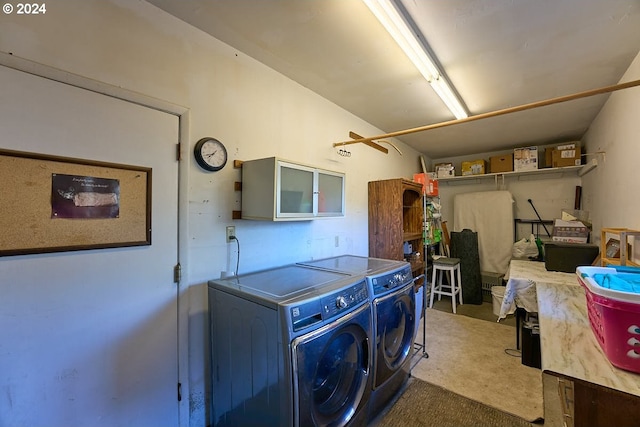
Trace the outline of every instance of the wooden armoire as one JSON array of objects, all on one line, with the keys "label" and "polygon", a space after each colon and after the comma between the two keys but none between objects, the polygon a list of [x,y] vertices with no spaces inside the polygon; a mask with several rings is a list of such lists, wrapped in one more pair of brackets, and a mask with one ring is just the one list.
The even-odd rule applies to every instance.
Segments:
[{"label": "wooden armoire", "polygon": [[414,278],[425,273],[424,237],[423,233],[424,211],[422,188],[422,184],[408,180],[400,178],[368,182],[368,211],[369,253],[370,257],[398,260],[410,261]]}]

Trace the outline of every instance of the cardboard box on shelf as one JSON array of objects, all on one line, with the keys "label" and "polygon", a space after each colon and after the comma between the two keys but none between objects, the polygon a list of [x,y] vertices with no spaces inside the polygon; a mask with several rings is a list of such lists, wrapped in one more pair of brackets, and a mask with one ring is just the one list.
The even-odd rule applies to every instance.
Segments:
[{"label": "cardboard box on shelf", "polygon": [[478,175],[487,173],[487,164],[486,160],[482,159],[470,161],[463,161],[461,164],[461,173],[463,176],[468,175]]},{"label": "cardboard box on shelf", "polygon": [[439,167],[437,171],[437,177],[440,178],[447,178],[455,176],[455,168],[453,167]]},{"label": "cardboard box on shelf", "polygon": [[446,178],[455,176],[455,169],[452,163],[439,163],[435,165],[436,177],[439,178]]},{"label": "cardboard box on shelf", "polygon": [[575,149],[577,146],[578,148],[580,147],[579,143],[573,142],[570,143],[564,143],[556,146],[555,149],[560,150],[566,150]]},{"label": "cardboard box on shelf", "polygon": [[513,154],[503,154],[505,155],[494,156],[490,157],[490,161],[489,172],[492,173],[509,172],[513,171]]},{"label": "cardboard box on shelf", "polygon": [[537,146],[531,146],[529,147],[518,148],[514,149],[514,171],[518,172],[534,170],[538,170],[538,150]]},{"label": "cardboard box on shelf", "polygon": [[581,163],[581,151],[580,147],[576,147],[572,149],[557,149],[553,150],[552,155],[552,162],[551,166],[554,167],[579,166]]},{"label": "cardboard box on shelf", "polygon": [[546,147],[545,150],[545,159],[544,166],[545,168],[549,168],[552,167],[552,154],[555,148],[556,147]]},{"label": "cardboard box on shelf", "polygon": [[[545,156],[544,167],[560,167],[558,166],[553,166],[553,152],[557,150],[563,151],[566,150],[573,150],[580,149],[580,144],[579,140],[574,142],[566,142],[561,144],[557,144],[553,146],[545,147]],[[565,156],[569,155],[565,152]]]}]

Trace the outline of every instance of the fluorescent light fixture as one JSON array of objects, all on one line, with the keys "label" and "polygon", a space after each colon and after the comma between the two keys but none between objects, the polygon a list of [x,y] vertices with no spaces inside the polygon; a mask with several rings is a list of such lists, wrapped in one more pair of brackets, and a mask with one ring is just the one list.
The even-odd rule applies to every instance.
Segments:
[{"label": "fluorescent light fixture", "polygon": [[431,86],[438,95],[458,120],[469,116],[447,82],[440,75],[435,79],[430,81]]},{"label": "fluorescent light fixture", "polygon": [[465,109],[426,50],[395,5],[393,0],[362,0],[364,2],[392,36],[396,42],[403,50],[424,77],[431,85],[434,90],[457,119],[467,118],[468,115]]}]

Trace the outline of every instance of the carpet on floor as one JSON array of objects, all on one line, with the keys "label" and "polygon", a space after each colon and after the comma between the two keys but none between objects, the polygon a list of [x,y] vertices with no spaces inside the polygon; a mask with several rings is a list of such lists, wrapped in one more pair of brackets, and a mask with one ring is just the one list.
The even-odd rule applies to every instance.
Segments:
[{"label": "carpet on floor", "polygon": [[[420,359],[415,362],[412,371],[412,376],[460,395],[531,422],[543,419],[543,406],[542,375],[540,370],[522,364],[520,356],[515,350],[515,331],[513,327],[427,308],[425,312],[427,329],[426,342],[427,358],[421,357],[420,351],[415,357]],[[417,336],[421,338],[424,321],[422,318]]]},{"label": "carpet on floor", "polygon": [[451,392],[443,388],[420,380],[415,378],[411,378],[406,389],[396,403],[376,421],[371,425],[378,427],[481,427],[531,427],[535,425],[522,419]]}]

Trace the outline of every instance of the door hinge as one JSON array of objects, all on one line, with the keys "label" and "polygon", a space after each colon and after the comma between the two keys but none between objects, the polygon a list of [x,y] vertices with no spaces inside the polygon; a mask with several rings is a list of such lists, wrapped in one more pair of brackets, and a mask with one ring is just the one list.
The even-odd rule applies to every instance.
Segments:
[{"label": "door hinge", "polygon": [[179,161],[181,160],[181,143],[178,143],[176,146],[176,160]]},{"label": "door hinge", "polygon": [[182,400],[182,396],[181,383],[178,383],[177,386],[177,393],[178,401],[180,401]]},{"label": "door hinge", "polygon": [[180,263],[179,263],[174,266],[174,283],[179,283],[181,280],[181,267]]}]

